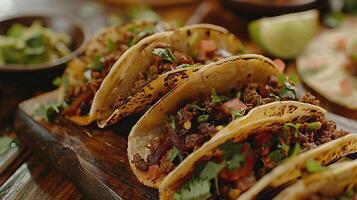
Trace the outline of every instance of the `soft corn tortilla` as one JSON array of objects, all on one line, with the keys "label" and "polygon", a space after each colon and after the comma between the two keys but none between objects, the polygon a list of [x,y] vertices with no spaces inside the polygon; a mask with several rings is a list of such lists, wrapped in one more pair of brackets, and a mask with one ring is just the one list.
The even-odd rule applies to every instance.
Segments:
[{"label": "soft corn tortilla", "polygon": [[[284,102],[277,102],[258,107],[252,110],[247,117],[265,114],[264,118],[258,118],[242,125],[237,122],[235,128],[239,125],[240,129],[227,127],[226,131],[216,136],[206,143],[198,150],[194,153],[190,155],[172,172],[162,181],[159,190],[160,199],[172,199],[175,193],[180,187],[179,183],[192,173],[195,167],[195,164],[203,158],[208,158],[213,155],[216,149],[222,144],[229,140],[237,142],[242,141],[251,135],[249,134],[268,127],[281,126],[288,122],[295,123],[320,114],[324,114],[327,112],[319,107],[308,104],[290,101]],[[238,199],[253,199],[266,188],[273,189],[278,187],[301,176],[304,171],[306,163],[309,159],[314,159],[324,165],[328,164],[348,154],[357,152],[357,135],[351,134],[324,144],[314,149],[298,155],[288,162],[280,164],[269,173],[264,176],[251,188],[240,196]]]},{"label": "soft corn tortilla", "polygon": [[329,169],[323,172],[310,175],[303,179],[298,181],[289,187],[284,190],[275,197],[274,200],[297,200],[308,199],[311,195],[316,193],[325,194],[331,197],[335,197],[340,194],[349,186],[357,186],[357,160],[352,161],[345,161],[334,166],[329,167]]},{"label": "soft corn tortilla", "polygon": [[[198,25],[187,26],[176,30],[156,34],[144,39],[127,51],[115,64],[104,81],[94,98],[94,102],[90,111],[90,115],[99,120],[98,127],[104,127],[115,123],[125,117],[132,114],[137,111],[141,110],[145,107],[150,104],[160,96],[181,83],[193,73],[192,69],[186,68],[180,70],[176,70],[160,75],[155,86],[148,85],[141,90],[140,94],[129,97],[131,88],[138,78],[140,72],[147,70],[149,68],[153,58],[152,52],[159,44],[169,44],[172,49],[178,50],[189,55],[193,49],[198,49],[199,41],[204,39],[216,41],[217,49],[223,49],[233,55],[238,53],[242,48],[242,44],[235,36],[225,29],[218,26],[207,24],[196,24]],[[117,108],[114,107],[115,103],[124,100],[125,103]]]},{"label": "soft corn tortilla", "polygon": [[[249,79],[259,83],[265,83],[273,75],[277,76],[279,72],[272,61],[262,56],[250,54],[239,56],[233,56],[208,65],[202,68],[198,71],[181,85],[173,90],[164,97],[145,114],[132,129],[128,139],[128,157],[130,162],[135,153],[139,153],[145,159],[150,151],[146,148],[147,142],[156,137],[164,134],[164,125],[167,120],[167,113],[176,112],[182,100],[207,94],[211,94],[211,88],[215,88],[217,93],[223,93],[235,89],[240,90]],[[157,188],[164,177],[159,178],[151,181],[147,173],[137,170],[134,165],[130,163],[134,173],[142,183],[148,186]],[[255,112],[255,115],[248,114],[243,120],[239,119],[239,126],[254,120],[266,117],[265,113]],[[225,131],[230,125],[235,126],[236,123],[230,123],[228,126],[217,134],[218,135]]]},{"label": "soft corn tortilla", "polygon": [[[344,53],[336,48],[336,44],[342,39],[346,40],[349,43],[357,39],[357,18],[349,19],[339,28],[324,31],[313,39],[311,41],[307,46],[302,54],[297,58],[297,69],[302,80],[311,88],[330,101],[342,106],[353,110],[357,110],[357,77],[346,70],[345,66],[347,63],[348,59]],[[350,82],[352,86],[352,94],[348,95],[344,94],[340,86],[342,81],[346,80]]]}]

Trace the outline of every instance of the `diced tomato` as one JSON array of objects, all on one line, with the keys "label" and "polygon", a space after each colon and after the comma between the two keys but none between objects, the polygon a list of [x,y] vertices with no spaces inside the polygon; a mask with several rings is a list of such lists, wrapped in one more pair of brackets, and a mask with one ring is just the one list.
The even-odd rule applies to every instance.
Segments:
[{"label": "diced tomato", "polygon": [[276,65],[278,69],[281,73],[283,73],[286,67],[286,65],[281,59],[277,58],[272,61],[276,64]]},{"label": "diced tomato", "polygon": [[235,98],[227,102],[222,105],[222,108],[225,113],[225,114],[230,115],[232,110],[237,111],[244,109],[248,108],[247,107],[246,105],[237,98]]},{"label": "diced tomato", "polygon": [[270,143],[271,139],[271,134],[269,134],[266,132],[262,132],[255,136],[255,140],[257,147],[261,149],[261,155],[263,156],[267,155],[270,151],[271,147]]},{"label": "diced tomato", "polygon": [[335,46],[337,50],[341,51],[346,52],[346,45],[347,47],[346,43],[346,39],[344,38],[339,38],[336,42]]},{"label": "diced tomato", "polygon": [[160,170],[159,165],[151,165],[150,167],[149,165],[148,173],[151,180],[153,180],[159,177],[160,175]]},{"label": "diced tomato", "polygon": [[77,114],[77,111],[80,107],[82,102],[88,102],[94,97],[94,93],[90,90],[87,90],[87,91],[83,93],[76,97],[74,101],[63,111],[63,114],[66,116],[72,116]]},{"label": "diced tomato", "polygon": [[345,79],[341,81],[340,84],[340,88],[343,95],[348,96],[352,95],[353,87],[353,86],[350,80],[346,79]]},{"label": "diced tomato", "polygon": [[206,55],[213,52],[217,49],[217,46],[215,42],[216,41],[210,40],[201,40],[199,44],[199,57],[200,59],[204,59],[208,56]]},{"label": "diced tomato", "polygon": [[243,177],[243,178],[239,180],[234,182],[235,188],[240,189],[238,190],[245,192],[243,191],[247,191],[250,188],[256,183],[256,179],[253,172],[252,172],[250,176]]},{"label": "diced tomato", "polygon": [[226,168],[225,168],[220,172],[219,176],[223,179],[227,181],[235,181],[247,176],[248,176],[252,173],[254,165],[254,159],[252,156],[248,155],[245,160],[243,166],[239,168],[231,170],[229,170]]}]

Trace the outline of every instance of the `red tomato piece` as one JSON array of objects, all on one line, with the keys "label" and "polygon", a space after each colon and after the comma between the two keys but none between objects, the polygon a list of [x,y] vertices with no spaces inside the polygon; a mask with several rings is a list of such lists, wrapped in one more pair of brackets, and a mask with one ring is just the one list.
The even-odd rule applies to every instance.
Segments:
[{"label": "red tomato piece", "polygon": [[199,58],[203,60],[207,57],[207,54],[214,52],[217,48],[215,41],[211,40],[201,40],[199,44]]},{"label": "red tomato piece", "polygon": [[244,177],[248,176],[252,173],[254,165],[254,159],[253,157],[248,155],[245,160],[243,166],[239,168],[231,170],[229,170],[226,168],[225,168],[220,172],[219,176],[223,179],[227,181],[236,181]]},{"label": "red tomato piece", "polygon": [[227,102],[222,105],[222,108],[225,113],[225,114],[230,115],[231,115],[231,110],[238,111],[244,109],[248,108],[247,107],[246,105],[237,98],[235,98]]},{"label": "red tomato piece", "polygon": [[272,61],[276,64],[276,65],[278,69],[281,73],[283,73],[286,67],[286,64],[281,59],[277,58]]},{"label": "red tomato piece", "polygon": [[266,131],[259,133],[256,137],[255,135],[255,140],[257,147],[261,149],[261,155],[263,156],[267,155],[270,151],[271,147],[270,143],[271,139],[271,134],[268,134],[268,132],[264,132]]},{"label": "red tomato piece", "polygon": [[148,172],[150,179],[154,180],[155,179],[159,177],[160,175],[160,170],[159,165],[153,165],[149,166]]}]

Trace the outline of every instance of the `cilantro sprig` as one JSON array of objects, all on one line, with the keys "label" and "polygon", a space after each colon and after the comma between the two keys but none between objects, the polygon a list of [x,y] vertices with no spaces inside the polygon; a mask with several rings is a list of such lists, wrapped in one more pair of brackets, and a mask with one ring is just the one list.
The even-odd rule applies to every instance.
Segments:
[{"label": "cilantro sprig", "polygon": [[222,95],[217,95],[215,88],[212,88],[211,91],[211,95],[212,103],[217,104],[226,102],[230,100],[230,98],[226,96]]},{"label": "cilantro sprig", "polygon": [[175,63],[177,59],[176,58],[171,49],[167,48],[155,48],[152,53],[155,55],[159,56],[161,59],[170,63]]}]

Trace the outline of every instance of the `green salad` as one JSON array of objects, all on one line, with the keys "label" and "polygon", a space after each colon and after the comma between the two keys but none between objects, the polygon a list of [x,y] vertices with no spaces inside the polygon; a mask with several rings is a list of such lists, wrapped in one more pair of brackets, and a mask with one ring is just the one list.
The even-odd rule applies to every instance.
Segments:
[{"label": "green salad", "polygon": [[71,38],[67,33],[61,32],[56,32],[48,28],[44,27],[40,21],[34,21],[31,26],[27,27],[21,24],[16,23],[11,26],[7,31],[5,35],[0,35],[0,64],[36,64],[48,62],[59,58],[67,55],[71,52],[70,48],[71,42]]}]

